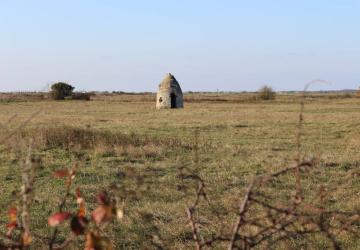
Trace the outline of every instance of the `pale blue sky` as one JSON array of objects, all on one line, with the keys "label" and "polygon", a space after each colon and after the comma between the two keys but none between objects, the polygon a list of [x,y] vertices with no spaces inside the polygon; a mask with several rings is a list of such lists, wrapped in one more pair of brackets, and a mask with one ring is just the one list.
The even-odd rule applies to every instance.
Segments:
[{"label": "pale blue sky", "polygon": [[47,84],[57,81],[66,81],[83,90],[156,91],[157,85],[168,71],[173,73],[185,90],[228,90],[237,91],[258,89],[261,85],[268,84],[279,90],[299,90],[309,81],[316,78],[332,81],[332,85],[317,85],[316,89],[333,89],[356,88],[360,87],[360,0],[354,0],[167,0],[0,0],[0,91],[25,90],[42,90]]}]

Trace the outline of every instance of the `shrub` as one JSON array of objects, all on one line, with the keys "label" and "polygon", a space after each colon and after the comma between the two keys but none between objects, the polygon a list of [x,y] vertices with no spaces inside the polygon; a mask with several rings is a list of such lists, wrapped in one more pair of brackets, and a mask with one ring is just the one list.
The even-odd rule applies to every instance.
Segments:
[{"label": "shrub", "polygon": [[272,88],[270,86],[266,86],[266,85],[262,87],[258,90],[258,95],[259,99],[264,100],[271,100],[275,99],[275,95],[276,95]]},{"label": "shrub", "polygon": [[[344,96],[342,97],[347,98],[353,98],[354,94],[352,93],[344,93]],[[359,94],[360,94],[359,92],[358,94]],[[360,96],[360,95],[359,95],[357,96]]]},{"label": "shrub", "polygon": [[78,93],[74,93],[70,96],[68,98],[72,100],[83,100],[90,101],[92,95],[91,93],[81,92],[76,92]]},{"label": "shrub", "polygon": [[74,87],[66,83],[62,82],[60,82],[53,84],[51,87],[51,97],[56,100],[61,100],[65,99],[65,97],[71,96],[74,89]]}]

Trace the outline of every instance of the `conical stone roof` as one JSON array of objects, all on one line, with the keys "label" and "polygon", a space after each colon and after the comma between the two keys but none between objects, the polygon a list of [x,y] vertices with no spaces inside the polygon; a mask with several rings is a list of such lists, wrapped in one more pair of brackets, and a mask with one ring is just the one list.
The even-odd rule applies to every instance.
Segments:
[{"label": "conical stone roof", "polygon": [[169,90],[174,89],[182,93],[180,86],[178,82],[174,76],[170,73],[168,73],[160,84],[159,87],[160,90]]}]

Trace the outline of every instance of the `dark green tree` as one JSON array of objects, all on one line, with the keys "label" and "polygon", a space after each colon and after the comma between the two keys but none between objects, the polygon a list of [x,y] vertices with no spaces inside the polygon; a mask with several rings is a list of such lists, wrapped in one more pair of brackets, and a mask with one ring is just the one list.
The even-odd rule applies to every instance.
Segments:
[{"label": "dark green tree", "polygon": [[53,84],[51,87],[51,97],[56,100],[61,100],[65,99],[65,97],[71,96],[73,92],[74,88],[74,87],[66,83],[62,82],[60,82]]}]

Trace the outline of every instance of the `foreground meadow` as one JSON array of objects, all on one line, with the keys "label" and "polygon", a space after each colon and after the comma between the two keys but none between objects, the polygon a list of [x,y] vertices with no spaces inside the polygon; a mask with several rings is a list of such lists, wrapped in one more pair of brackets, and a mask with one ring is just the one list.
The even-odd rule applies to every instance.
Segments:
[{"label": "foreground meadow", "polygon": [[[71,190],[80,189],[86,205],[86,212],[90,213],[96,206],[96,195],[105,190],[115,196],[124,213],[123,217],[100,229],[114,244],[114,249],[188,249],[194,247],[193,234],[186,212],[195,199],[199,177],[205,184],[206,196],[211,204],[201,200],[196,215],[199,220],[199,229],[204,237],[212,237],[221,232],[226,236],[231,234],[244,193],[254,176],[273,173],[294,164],[298,156],[298,127],[301,97],[297,95],[279,95],[275,101],[257,101],[243,94],[187,94],[184,110],[155,110],[154,95],[102,95],[93,97],[92,101],[80,101],[16,100],[0,101],[0,193],[0,230],[5,234],[8,221],[7,209],[19,204],[18,190],[21,186],[21,171],[30,149],[31,160],[35,166],[34,196],[30,211],[31,215],[32,249],[48,249],[47,243],[54,230],[48,226],[48,217],[56,212],[66,189],[63,179],[54,177],[54,171],[76,166],[76,173]],[[316,158],[318,167],[302,173],[301,183],[305,199],[330,210],[360,211],[360,168],[360,98],[314,96],[305,100],[304,121],[301,131],[301,157],[305,159]],[[256,245],[258,249],[270,248],[279,249],[323,249],[330,248],[359,249],[359,222],[357,221],[351,233],[339,230],[336,235],[335,243],[322,233],[297,235],[283,241],[274,241],[273,245]],[[277,205],[289,202],[296,189],[295,178],[293,173],[262,187],[262,193],[267,194]],[[64,211],[77,210],[76,199],[70,196],[64,207]],[[66,222],[60,228],[58,243],[66,239],[69,232]],[[69,244],[66,249],[79,249],[83,242],[81,237]],[[222,250],[228,245],[220,241],[211,246]],[[256,224],[243,230],[256,233]],[[248,213],[256,213],[256,208]]]}]

